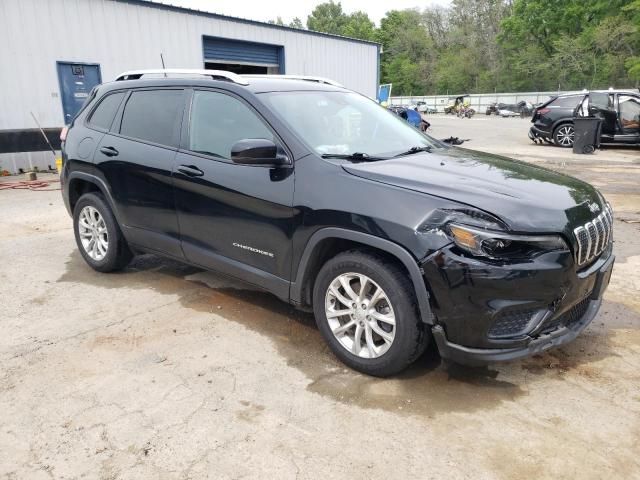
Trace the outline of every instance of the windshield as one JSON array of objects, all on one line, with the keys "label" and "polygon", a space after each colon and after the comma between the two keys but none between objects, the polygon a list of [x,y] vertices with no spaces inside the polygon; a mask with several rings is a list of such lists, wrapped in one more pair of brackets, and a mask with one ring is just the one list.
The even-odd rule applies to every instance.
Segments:
[{"label": "windshield", "polygon": [[355,153],[364,154],[370,157],[389,157],[404,152],[413,147],[417,148],[438,146],[437,142],[425,135],[405,121],[366,97],[353,92],[309,91],[266,92],[260,96],[283,121],[320,155],[350,155]]}]

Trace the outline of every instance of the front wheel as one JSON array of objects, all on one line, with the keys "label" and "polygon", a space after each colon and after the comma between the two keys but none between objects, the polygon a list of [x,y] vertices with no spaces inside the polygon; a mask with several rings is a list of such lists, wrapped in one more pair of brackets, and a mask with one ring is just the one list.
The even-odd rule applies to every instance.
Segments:
[{"label": "front wheel", "polygon": [[554,130],[553,137],[554,142],[557,146],[565,148],[571,148],[573,145],[575,137],[575,132],[573,124],[564,124],[559,126]]},{"label": "front wheel", "polygon": [[315,282],[313,298],[314,313],[319,330],[335,355],[346,364],[352,368],[366,374],[383,377],[398,373],[411,364],[425,350],[429,337],[429,331],[422,323],[419,316],[413,286],[406,272],[393,262],[368,252],[352,251],[340,254],[326,263],[320,271]]}]

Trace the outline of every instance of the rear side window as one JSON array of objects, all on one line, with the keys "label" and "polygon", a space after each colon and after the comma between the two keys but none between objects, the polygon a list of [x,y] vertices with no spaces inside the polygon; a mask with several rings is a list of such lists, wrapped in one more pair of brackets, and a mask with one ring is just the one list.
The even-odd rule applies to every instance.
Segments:
[{"label": "rear side window", "polygon": [[145,141],[168,146],[177,146],[178,142],[179,128],[183,110],[183,90],[147,90],[132,92],[124,109],[120,130],[120,134]]},{"label": "rear side window", "polygon": [[91,125],[102,129],[109,130],[110,128],[116,113],[125,94],[125,92],[119,92],[108,95],[102,99],[91,115],[88,122]]},{"label": "rear side window", "polygon": [[583,98],[583,96],[571,96],[569,97],[559,97],[551,102],[549,105],[550,106],[558,107],[575,108]]}]

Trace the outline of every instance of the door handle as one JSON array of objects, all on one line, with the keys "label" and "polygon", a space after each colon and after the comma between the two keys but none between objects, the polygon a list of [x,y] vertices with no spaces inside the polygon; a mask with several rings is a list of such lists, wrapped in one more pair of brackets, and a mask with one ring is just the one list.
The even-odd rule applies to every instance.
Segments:
[{"label": "door handle", "polygon": [[180,172],[190,177],[197,177],[202,176],[205,174],[202,170],[197,167],[193,165],[181,165],[176,169]]},{"label": "door handle", "polygon": [[113,157],[118,155],[119,154],[118,150],[113,147],[100,147],[100,152],[109,157]]}]

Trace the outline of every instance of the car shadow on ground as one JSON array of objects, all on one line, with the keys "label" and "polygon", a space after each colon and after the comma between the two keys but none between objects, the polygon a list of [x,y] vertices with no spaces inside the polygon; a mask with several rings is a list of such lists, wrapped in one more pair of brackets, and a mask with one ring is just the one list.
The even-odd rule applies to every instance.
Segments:
[{"label": "car shadow on ground", "polygon": [[433,341],[422,357],[404,372],[391,378],[383,379],[367,376],[349,369],[334,357],[318,331],[312,314],[298,310],[268,293],[216,273],[204,271],[172,260],[150,255],[137,256],[126,270],[118,273],[104,274],[93,271],[83,260],[78,252],[74,250],[67,263],[67,270],[58,281],[110,289],[150,289],[161,294],[178,295],[181,306],[195,311],[211,314],[211,322],[234,322],[270,339],[279,354],[290,366],[303,372],[309,379],[307,390],[329,397],[341,403],[430,417],[441,412],[472,411],[494,408],[504,402],[511,402],[528,392],[528,377],[539,375],[564,375],[572,369],[583,369],[585,365],[612,355],[611,349],[593,348],[591,334],[566,348],[521,361],[498,366],[473,368],[444,362],[439,358]]}]

